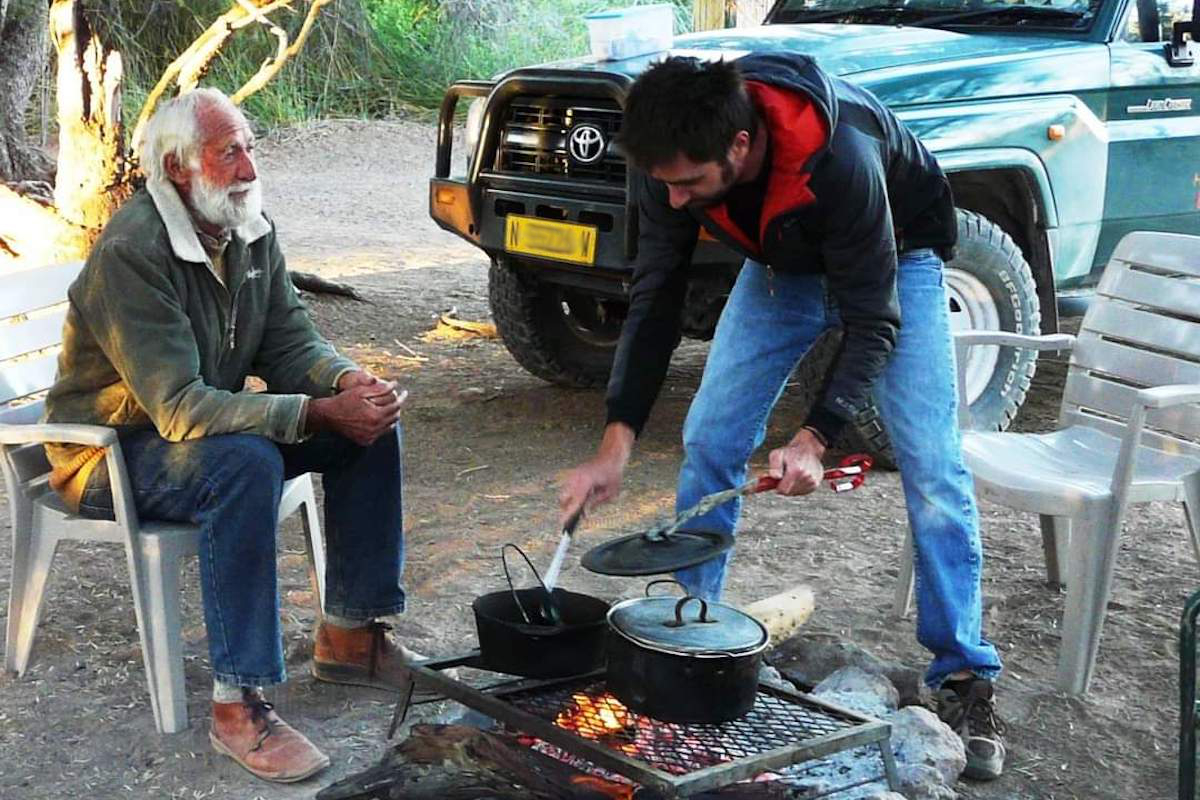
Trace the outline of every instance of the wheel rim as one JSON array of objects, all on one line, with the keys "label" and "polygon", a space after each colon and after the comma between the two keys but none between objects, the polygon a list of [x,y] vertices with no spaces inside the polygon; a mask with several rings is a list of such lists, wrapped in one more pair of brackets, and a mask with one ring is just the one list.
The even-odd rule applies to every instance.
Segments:
[{"label": "wheel rim", "polygon": [[[985,284],[972,274],[961,270],[947,268],[944,272],[952,333],[967,330],[1000,330],[1000,315],[996,302]],[[999,360],[999,346],[969,346],[966,357],[967,361],[965,370],[960,370],[965,384],[965,395],[969,404],[974,402],[983,394],[991,380]]]},{"label": "wheel rim", "polygon": [[569,292],[559,291],[558,302],[566,327],[579,339],[593,346],[607,348],[615,346],[619,338],[622,321],[613,319],[602,302],[587,296]]}]

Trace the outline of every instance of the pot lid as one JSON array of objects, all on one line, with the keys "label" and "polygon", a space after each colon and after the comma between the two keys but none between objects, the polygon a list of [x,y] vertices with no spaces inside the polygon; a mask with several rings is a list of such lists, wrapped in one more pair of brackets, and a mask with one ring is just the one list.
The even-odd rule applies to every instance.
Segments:
[{"label": "pot lid", "polygon": [[767,630],[757,619],[731,606],[694,597],[663,596],[631,599],[617,604],[608,612],[608,622],[614,630],[637,644],[664,652],[686,655],[716,654],[725,655],[744,655],[765,648],[768,638]]},{"label": "pot lid", "polygon": [[588,570],[605,575],[633,576],[665,574],[704,562],[730,549],[735,541],[730,533],[706,531],[676,531],[669,534],[652,537],[643,533],[636,533],[608,541],[594,547],[582,556],[581,565]]}]

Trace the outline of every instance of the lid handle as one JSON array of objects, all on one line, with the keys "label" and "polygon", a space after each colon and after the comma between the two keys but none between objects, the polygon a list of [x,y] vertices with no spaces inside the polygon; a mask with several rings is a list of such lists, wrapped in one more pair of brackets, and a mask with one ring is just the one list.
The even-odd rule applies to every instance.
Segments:
[{"label": "lid handle", "polygon": [[708,618],[707,613],[708,608],[707,603],[704,599],[696,596],[689,595],[682,598],[676,603],[674,611],[674,621],[668,620],[664,625],[673,628],[683,627],[686,623],[682,620],[682,609],[689,601],[696,600],[701,604],[701,611],[697,621],[701,623],[716,623],[718,620]]}]

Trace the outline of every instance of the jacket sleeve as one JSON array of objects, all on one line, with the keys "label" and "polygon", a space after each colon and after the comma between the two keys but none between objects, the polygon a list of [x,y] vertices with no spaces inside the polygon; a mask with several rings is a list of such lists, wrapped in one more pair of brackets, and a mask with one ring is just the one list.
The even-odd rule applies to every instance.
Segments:
[{"label": "jacket sleeve", "polygon": [[637,199],[639,227],[638,250],[634,266],[628,314],[622,328],[607,391],[607,423],[624,422],[640,434],[663,383],[672,353],[679,343],[683,308],[687,285],[686,268],[698,238],[699,224],[685,211],[673,209],[668,203],[666,187],[642,173],[636,173],[634,183]]},{"label": "jacket sleeve", "polygon": [[340,355],[317,331],[307,311],[301,303],[287,272],[284,258],[273,231],[270,235],[270,299],[262,339],[254,358],[253,370],[265,380],[270,392],[301,393],[316,397],[328,396],[334,391],[336,381],[343,372],[358,368],[354,362]]},{"label": "jacket sleeve", "polygon": [[862,411],[869,399],[871,388],[885,367],[896,342],[901,321],[896,286],[897,254],[884,170],[877,147],[863,141],[865,135],[855,132],[835,142],[829,155],[815,168],[810,185],[818,199],[812,214],[806,216],[817,230],[829,288],[838,308],[843,327],[843,337],[823,391],[806,421],[831,441]]},{"label": "jacket sleeve", "polygon": [[72,289],[72,296],[104,354],[163,439],[178,441],[225,433],[253,433],[281,442],[294,442],[300,439],[300,416],[307,398],[302,395],[266,394],[227,391],[207,385],[200,374],[200,358],[192,325],[164,265],[156,262],[141,243],[121,238],[100,241],[92,257],[99,259],[98,269],[87,271],[88,278]]}]

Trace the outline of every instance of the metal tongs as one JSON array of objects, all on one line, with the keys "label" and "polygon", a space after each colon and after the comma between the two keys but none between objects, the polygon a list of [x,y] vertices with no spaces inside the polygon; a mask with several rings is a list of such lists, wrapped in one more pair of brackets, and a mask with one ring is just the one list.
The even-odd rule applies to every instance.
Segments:
[{"label": "metal tongs", "polygon": [[[663,541],[692,519],[740,496],[746,496],[774,489],[779,485],[780,479],[764,475],[743,485],[704,496],[695,505],[676,514],[673,520],[650,529],[643,534],[649,541]],[[864,454],[853,454],[845,457],[834,467],[824,471],[823,480],[827,481],[831,490],[837,493],[855,490],[865,482],[866,475],[874,464],[871,456]]]}]

